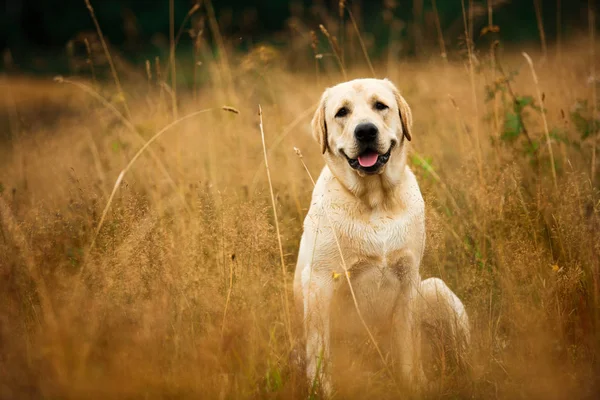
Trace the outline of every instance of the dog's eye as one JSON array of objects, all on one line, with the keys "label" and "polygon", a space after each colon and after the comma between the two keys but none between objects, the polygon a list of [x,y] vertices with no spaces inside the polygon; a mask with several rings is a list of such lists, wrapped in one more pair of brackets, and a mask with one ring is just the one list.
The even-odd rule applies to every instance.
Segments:
[{"label": "dog's eye", "polygon": [[378,101],[379,102],[376,102],[374,106],[376,109],[381,111],[382,110],[388,109],[389,107],[383,103]]},{"label": "dog's eye", "polygon": [[349,108],[343,107],[339,109],[335,115],[336,119],[337,118],[343,117],[347,115],[349,111],[348,109]]}]

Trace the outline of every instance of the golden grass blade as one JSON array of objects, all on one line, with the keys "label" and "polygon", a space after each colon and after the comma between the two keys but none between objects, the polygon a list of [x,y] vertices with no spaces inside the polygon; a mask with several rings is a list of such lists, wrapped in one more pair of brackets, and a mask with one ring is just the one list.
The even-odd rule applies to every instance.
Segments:
[{"label": "golden grass blade", "polygon": [[372,64],[365,45],[361,35],[354,17],[350,9],[350,8],[347,7],[346,9],[358,38],[363,54],[368,65],[371,73],[373,77],[376,77],[376,74]]},{"label": "golden grass blade", "polygon": [[[184,18],[179,28],[177,35],[175,36],[174,43],[174,48],[176,49],[178,45],[185,28],[185,26],[193,14],[200,9],[201,3],[202,2],[198,2],[193,5]],[[170,66],[171,61],[169,58],[169,63],[167,63],[165,73],[167,73],[171,67]]]},{"label": "golden grass blade", "polygon": [[437,7],[436,0],[432,0],[432,6],[434,13],[436,29],[438,36],[438,40],[440,48],[441,56],[445,63],[448,63],[446,48],[442,30],[438,11]]},{"label": "golden grass blade", "polygon": [[[590,49],[591,70],[590,79],[592,83],[592,115],[595,115],[598,110],[598,99],[597,95],[598,79],[596,76],[596,56],[595,51],[596,47],[595,43],[596,11],[592,4],[592,0],[588,0],[588,18],[590,41],[589,47]],[[596,169],[596,152],[598,133],[597,132],[592,141],[591,181],[595,183]]]},{"label": "golden grass blade", "polygon": [[[318,101],[312,105],[301,112],[293,121],[289,123],[281,133],[275,139],[271,144],[268,151],[269,156],[271,156],[277,148],[283,141],[303,120],[311,115],[315,110],[319,103]],[[264,158],[260,164],[253,178],[250,188],[251,194],[255,190],[261,171],[265,164]]]},{"label": "golden grass blade", "polygon": [[541,94],[539,87],[539,82],[534,67],[533,62],[531,58],[526,52],[522,52],[523,57],[524,57],[529,65],[533,78],[535,84],[538,101],[542,110],[541,113],[543,121],[544,127],[544,131],[546,138],[547,145],[550,158],[553,181],[555,189],[558,191],[556,170],[554,157],[549,134],[548,122],[547,122],[545,109],[543,96]]},{"label": "golden grass blade", "polygon": [[170,19],[170,28],[169,32],[170,36],[170,57],[171,81],[171,95],[172,105],[173,119],[177,121],[178,115],[177,103],[176,86],[176,73],[175,50],[175,38],[174,29],[175,31],[174,23],[174,0],[170,0],[169,5]]},{"label": "golden grass blade", "polygon": [[230,66],[228,60],[227,51],[223,37],[221,34],[217,19],[215,14],[214,9],[210,0],[207,0],[203,2],[208,15],[208,19],[211,31],[215,38],[219,51],[220,67],[224,72],[225,76],[227,80],[227,93],[234,96],[236,94],[228,92],[232,90],[233,80]]},{"label": "golden grass blade", "polygon": [[347,80],[347,74],[343,62],[341,58],[339,46],[338,47],[337,43],[322,23],[319,27],[321,31],[327,39],[330,46],[335,57],[337,61],[344,80]]},{"label": "golden grass blade", "polygon": [[227,293],[225,306],[224,308],[222,321],[220,335],[221,340],[223,339],[223,335],[224,331],[226,318],[229,304],[233,287],[233,265],[234,261],[233,256],[229,264],[230,264],[229,285]]},{"label": "golden grass blade", "polygon": [[542,52],[544,60],[547,60],[547,47],[544,27],[543,25],[542,12],[540,0],[533,0],[536,15],[536,19],[538,27],[540,37]]},{"label": "golden grass blade", "polygon": [[116,87],[120,98],[122,98],[127,118],[131,120],[131,113],[127,103],[123,89],[111,55],[106,42],[98,21],[96,17],[95,12],[89,0],[84,0],[95,26],[105,54],[107,58]]},{"label": "golden grass blade", "polygon": [[[466,47],[469,60],[469,74],[471,90],[471,94],[474,111],[474,119],[473,123],[475,128],[474,136],[475,135],[477,151],[477,159],[479,178],[479,183],[482,189],[485,187],[483,171],[483,152],[480,139],[479,103],[478,105],[475,77],[473,42],[473,1],[469,0],[468,19],[465,7],[465,0],[461,0]],[[483,227],[480,241],[483,245],[483,258],[486,259],[486,242],[485,238],[486,234],[486,218],[484,214],[481,223]]]},{"label": "golden grass blade", "polygon": [[259,124],[261,135],[264,158],[270,192],[275,224],[279,249],[281,266],[283,285],[284,291],[285,307],[286,325],[290,347],[293,345],[293,338],[291,328],[291,324],[289,304],[287,289],[287,276],[280,231],[278,219],[277,209],[268,161],[263,125],[262,110],[261,106],[259,104]]}]

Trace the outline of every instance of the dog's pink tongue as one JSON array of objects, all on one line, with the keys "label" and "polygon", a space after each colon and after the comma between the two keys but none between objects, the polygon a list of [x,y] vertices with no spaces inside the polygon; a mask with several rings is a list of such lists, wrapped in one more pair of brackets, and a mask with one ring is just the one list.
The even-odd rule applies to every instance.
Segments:
[{"label": "dog's pink tongue", "polygon": [[379,155],[375,152],[366,152],[358,157],[359,164],[363,167],[369,167],[373,166],[377,162],[378,156]]}]

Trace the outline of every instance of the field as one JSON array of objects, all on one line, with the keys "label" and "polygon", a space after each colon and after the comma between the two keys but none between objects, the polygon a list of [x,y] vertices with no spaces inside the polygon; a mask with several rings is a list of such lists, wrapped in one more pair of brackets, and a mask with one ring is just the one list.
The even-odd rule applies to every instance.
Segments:
[{"label": "field", "polygon": [[[536,45],[511,48],[484,46],[443,59],[374,59],[372,72],[357,43],[341,64],[332,56],[313,57],[310,41],[292,41],[288,51],[258,45],[248,53],[222,52],[228,56],[214,57],[205,49],[193,55],[177,55],[177,74],[188,79],[175,90],[163,59],[159,76],[151,59],[149,73],[142,67],[116,68],[120,78],[117,86],[108,67],[79,71],[75,76],[53,79],[6,73],[0,82],[0,367],[0,398],[29,398],[305,398],[308,388],[289,360],[292,343],[302,335],[292,309],[291,336],[286,317],[303,218],[310,203],[312,183],[293,147],[299,148],[312,175],[316,177],[324,163],[310,133],[310,119],[323,88],[345,79],[374,76],[391,78],[409,102],[415,118],[411,161],[427,205],[427,247],[421,275],[442,277],[464,302],[472,322],[473,338],[468,372],[460,374],[445,366],[445,353],[434,351],[436,382],[427,398],[594,399],[600,392],[600,229],[598,81],[593,75],[594,56],[600,49],[583,35],[542,57]],[[367,340],[360,338],[337,346],[333,378],[338,398],[397,398],[399,393]],[[259,126],[260,103],[277,219],[273,212]],[[318,49],[336,55],[323,34],[319,36]],[[531,55],[537,79],[521,50]]]}]

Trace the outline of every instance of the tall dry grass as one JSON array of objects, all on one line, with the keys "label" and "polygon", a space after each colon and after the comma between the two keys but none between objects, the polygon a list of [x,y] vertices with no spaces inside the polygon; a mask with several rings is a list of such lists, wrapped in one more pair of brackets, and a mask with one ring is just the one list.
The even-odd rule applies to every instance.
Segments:
[{"label": "tall dry grass", "polygon": [[[122,83],[126,98],[108,83],[92,88],[114,106],[115,111],[74,85],[5,75],[1,84],[4,134],[0,148],[0,398],[302,398],[307,394],[303,374],[292,369],[281,264],[291,278],[304,215],[309,205],[312,185],[292,147],[300,148],[311,173],[316,176],[324,163],[308,129],[311,112],[324,87],[342,79],[339,61],[350,79],[372,74],[351,50],[341,58],[317,57],[317,81],[309,42],[302,37],[291,42],[293,57],[263,46],[248,54],[228,54],[230,65],[210,58],[200,44],[193,60],[178,59],[177,72],[192,68],[206,79],[195,93],[177,90],[177,113],[173,109],[174,94],[159,73]],[[503,141],[504,117],[512,108],[510,97],[486,102],[487,89],[498,77],[484,55],[466,60],[397,61],[373,64],[376,73],[393,79],[411,105],[415,119],[413,170],[417,173],[427,207],[427,245],[421,275],[442,277],[464,302],[472,321],[473,341],[469,373],[460,375],[447,365],[445,352],[433,342],[427,369],[438,378],[429,398],[592,398],[599,393],[600,317],[600,209],[599,176],[590,176],[594,140],[583,140],[569,114],[578,101],[594,97],[589,80],[589,45],[585,37],[564,45],[560,58],[535,64],[539,85],[535,85],[521,51],[507,51],[498,57],[506,71],[519,71],[510,87],[521,96],[542,94],[549,129],[560,129],[561,139],[551,138],[556,174],[555,188],[542,115],[532,109],[522,118],[530,137],[540,143],[535,159],[516,142]],[[340,398],[394,398],[398,395],[372,345],[363,338],[335,341],[333,380]],[[116,179],[147,140],[178,117],[206,108],[216,110],[184,120],[158,138],[125,173],[109,205]],[[257,112],[261,104],[276,212],[272,211]],[[297,49],[305,45],[308,59],[299,71]],[[278,215],[283,259],[282,263],[273,215]],[[297,318],[293,316],[292,340],[300,338]],[[118,114],[126,100],[132,117]],[[220,110],[223,105],[235,107],[240,114]],[[196,57],[205,57],[199,73]],[[105,209],[107,217],[94,237]],[[541,55],[529,49],[535,61]]]}]

